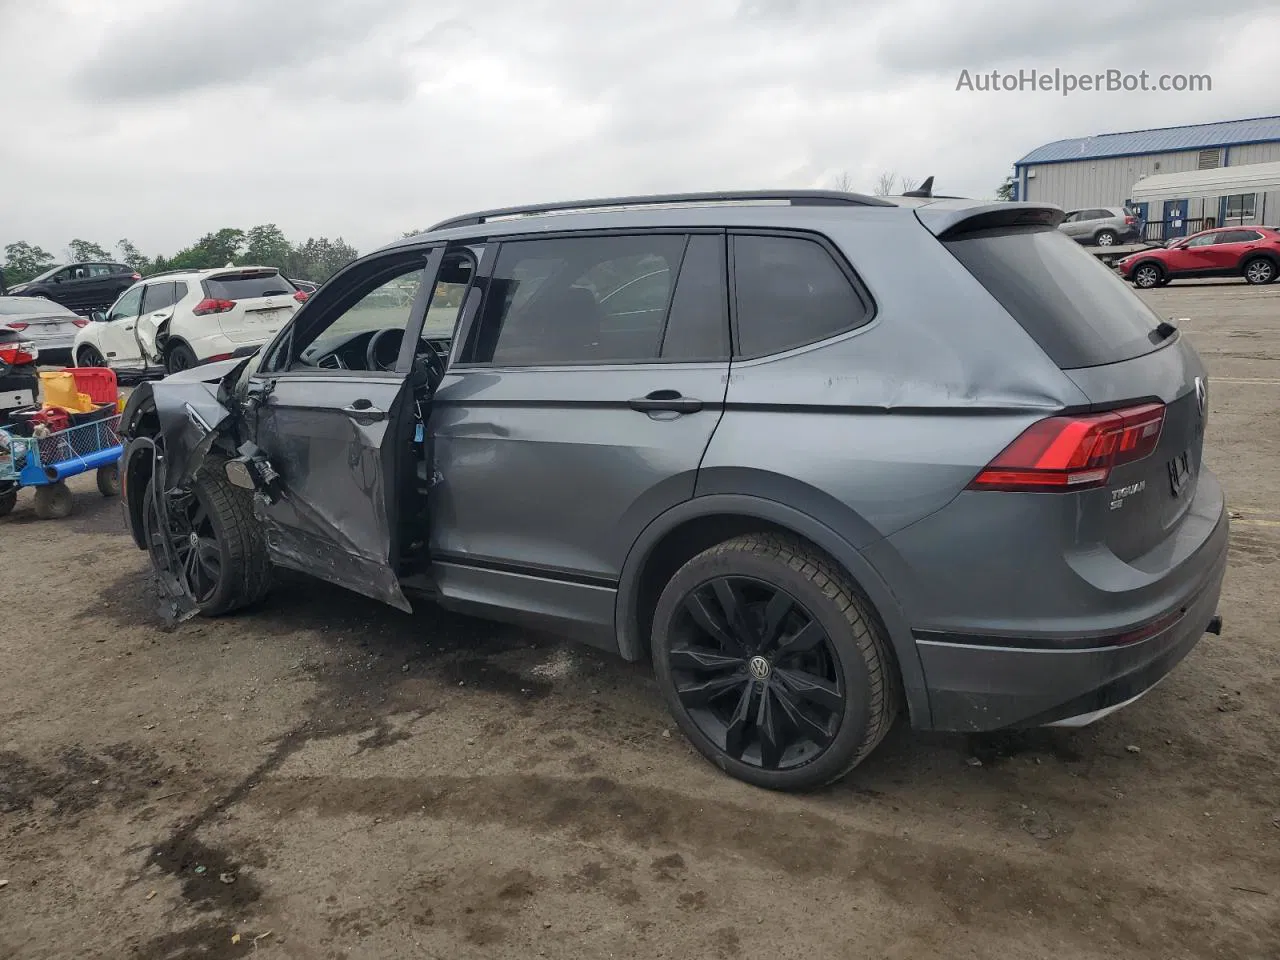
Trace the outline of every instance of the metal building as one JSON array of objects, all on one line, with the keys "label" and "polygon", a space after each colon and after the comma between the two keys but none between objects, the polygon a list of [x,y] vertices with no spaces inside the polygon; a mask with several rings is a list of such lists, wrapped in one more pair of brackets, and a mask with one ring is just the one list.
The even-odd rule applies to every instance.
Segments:
[{"label": "metal building", "polygon": [[[1054,203],[1069,211],[1093,207],[1134,206],[1149,239],[1166,239],[1225,222],[1262,222],[1263,206],[1273,207],[1271,197],[1247,195],[1216,196],[1205,193],[1163,197],[1155,202],[1134,197],[1135,184],[1147,177],[1280,161],[1280,116],[1267,117],[1097,135],[1053,142],[1036,148],[1015,163],[1014,198]],[[1271,222],[1280,221],[1280,209],[1267,209],[1265,215]]]}]

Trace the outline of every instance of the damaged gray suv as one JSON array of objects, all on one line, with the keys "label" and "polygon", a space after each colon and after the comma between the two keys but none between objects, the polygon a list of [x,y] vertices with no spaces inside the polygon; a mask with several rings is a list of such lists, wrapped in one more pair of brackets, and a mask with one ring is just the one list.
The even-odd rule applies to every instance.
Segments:
[{"label": "damaged gray suv", "polygon": [[958,731],[1087,723],[1138,698],[1221,623],[1216,611],[1227,554],[1228,520],[1219,483],[1201,462],[1208,394],[1204,366],[1184,337],[1058,229],[1063,211],[1044,205],[802,191],[624,198],[491,211],[457,217],[356,261],[323,285],[270,344],[253,355],[198,367],[135,390],[124,413],[123,503],[137,547],[148,551],[178,613],[228,614],[265,596],[275,567],[291,568],[408,611],[410,599],[560,632],[633,660],[649,657],[677,725],[708,759],[735,777],[772,789],[805,789],[837,779],[869,754],[904,710],[913,728]]}]

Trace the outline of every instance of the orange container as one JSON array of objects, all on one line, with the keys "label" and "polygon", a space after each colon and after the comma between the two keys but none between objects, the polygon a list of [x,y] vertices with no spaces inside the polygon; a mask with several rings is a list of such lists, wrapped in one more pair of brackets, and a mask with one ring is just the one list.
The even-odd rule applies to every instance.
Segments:
[{"label": "orange container", "polygon": [[109,368],[89,367],[64,368],[64,371],[73,375],[77,391],[88,395],[95,404],[116,404],[118,395],[117,379],[115,372]]}]

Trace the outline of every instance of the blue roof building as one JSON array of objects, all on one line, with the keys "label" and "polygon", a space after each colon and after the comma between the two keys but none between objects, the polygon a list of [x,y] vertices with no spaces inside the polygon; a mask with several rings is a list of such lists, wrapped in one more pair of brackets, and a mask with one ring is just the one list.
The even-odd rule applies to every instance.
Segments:
[{"label": "blue roof building", "polygon": [[[1069,211],[1095,207],[1121,207],[1133,199],[1133,186],[1143,177],[1280,161],[1280,116],[1264,117],[1094,135],[1052,142],[1033,149],[1014,164],[1015,191],[1018,199],[1051,202]],[[1202,218],[1213,218],[1217,208],[1228,206],[1216,198],[1201,209]],[[1141,211],[1145,219],[1159,221],[1165,216],[1162,210]],[[1181,220],[1190,217],[1193,211],[1183,208]]]}]

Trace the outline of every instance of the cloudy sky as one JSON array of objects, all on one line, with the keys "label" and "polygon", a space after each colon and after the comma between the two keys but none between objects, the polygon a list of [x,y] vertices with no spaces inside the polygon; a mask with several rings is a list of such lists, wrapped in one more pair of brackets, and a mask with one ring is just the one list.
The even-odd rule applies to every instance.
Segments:
[{"label": "cloudy sky", "polygon": [[[60,255],[72,236],[109,244],[127,236],[147,253],[170,252],[213,228],[275,222],[292,238],[341,235],[364,251],[443,216],[481,207],[531,201],[660,191],[826,185],[843,170],[867,193],[883,171],[936,176],[939,191],[989,197],[1018,157],[1045,141],[1100,132],[1275,114],[1280,5],[1275,0],[1031,3],[1026,0],[556,0],[0,0],[0,77],[5,125],[0,135],[0,245],[24,238]],[[1209,93],[985,93],[956,91],[959,72],[1031,69],[1085,73],[1109,69],[1212,75]]]}]

